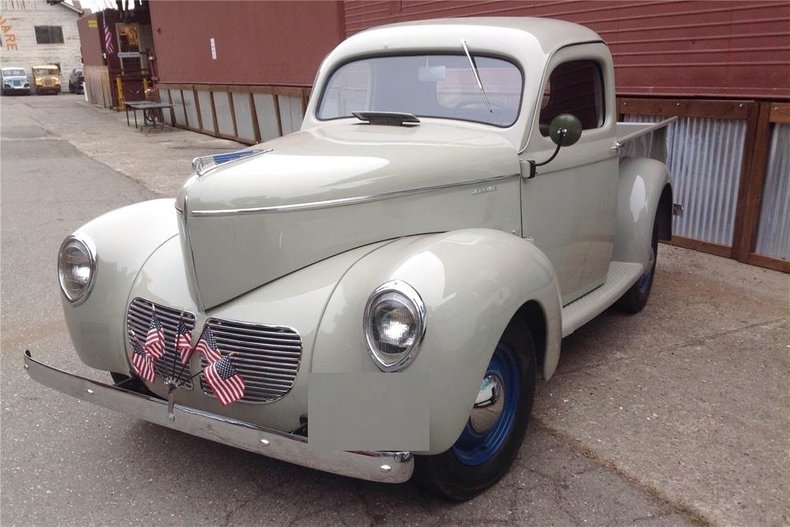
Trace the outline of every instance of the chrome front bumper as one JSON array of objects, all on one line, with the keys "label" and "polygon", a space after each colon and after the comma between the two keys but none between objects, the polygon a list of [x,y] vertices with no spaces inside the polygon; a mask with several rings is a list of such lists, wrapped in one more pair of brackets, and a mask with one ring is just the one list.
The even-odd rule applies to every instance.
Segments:
[{"label": "chrome front bumper", "polygon": [[32,379],[55,390],[109,409],[118,411],[155,424],[294,464],[341,475],[372,481],[391,483],[405,482],[411,477],[414,467],[414,459],[410,453],[372,452],[318,451],[308,446],[307,438],[267,429],[248,423],[175,404],[172,421],[168,416],[167,401],[91,380],[56,369],[37,361],[26,351],[24,357],[24,367]]}]

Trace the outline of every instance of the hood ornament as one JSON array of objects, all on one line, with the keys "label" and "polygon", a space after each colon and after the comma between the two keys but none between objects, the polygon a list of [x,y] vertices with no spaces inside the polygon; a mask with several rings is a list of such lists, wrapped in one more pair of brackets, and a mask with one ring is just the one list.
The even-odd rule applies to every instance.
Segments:
[{"label": "hood ornament", "polygon": [[202,176],[221,165],[224,164],[250,158],[266,153],[270,152],[274,149],[248,149],[232,152],[199,157],[195,157],[192,162],[192,169],[198,177]]}]

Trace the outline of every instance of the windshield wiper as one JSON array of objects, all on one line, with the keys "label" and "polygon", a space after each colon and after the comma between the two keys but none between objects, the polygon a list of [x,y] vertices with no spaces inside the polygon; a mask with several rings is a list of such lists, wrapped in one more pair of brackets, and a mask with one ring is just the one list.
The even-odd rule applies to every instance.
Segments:
[{"label": "windshield wiper", "polygon": [[488,107],[490,113],[493,113],[493,109],[481,82],[476,65],[469,51],[466,41],[462,40],[461,42],[466,55],[480,91]]}]

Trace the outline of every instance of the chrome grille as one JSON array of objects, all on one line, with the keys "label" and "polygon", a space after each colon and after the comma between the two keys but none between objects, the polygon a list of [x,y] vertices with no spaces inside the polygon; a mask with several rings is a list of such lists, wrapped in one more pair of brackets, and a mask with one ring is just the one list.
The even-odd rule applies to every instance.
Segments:
[{"label": "chrome grille", "polygon": [[165,336],[165,353],[155,364],[156,374],[162,378],[177,375],[179,380],[186,381],[182,388],[192,389],[192,382],[187,380],[193,375],[188,364],[185,368],[177,358],[175,346],[176,333],[182,316],[187,329],[191,332],[195,324],[195,318],[194,314],[159,305],[140,298],[136,298],[131,302],[127,315],[127,329],[134,331],[138,338],[144,341],[150,324],[154,306],[158,317],[163,327]]},{"label": "chrome grille", "polygon": [[[238,373],[245,379],[245,396],[241,401],[256,403],[271,402],[285,395],[292,387],[301,361],[302,347],[300,335],[291,328],[253,324],[210,318],[207,323],[215,336],[219,350],[225,355],[234,353],[231,359]],[[201,386],[205,394],[213,395],[210,387],[201,376]],[[207,367],[205,359],[201,356],[201,367]]]}]

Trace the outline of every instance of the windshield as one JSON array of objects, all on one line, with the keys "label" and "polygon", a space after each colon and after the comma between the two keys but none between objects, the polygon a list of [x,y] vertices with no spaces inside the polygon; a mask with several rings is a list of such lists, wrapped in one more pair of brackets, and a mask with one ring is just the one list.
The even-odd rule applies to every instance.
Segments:
[{"label": "windshield", "polygon": [[3,69],[2,72],[3,76],[9,77],[12,76],[26,76],[26,75],[23,69]]},{"label": "windshield", "polygon": [[33,73],[38,76],[53,75],[57,75],[58,73],[57,69],[55,68],[34,68]]},{"label": "windshield", "polygon": [[318,105],[317,117],[322,120],[350,117],[357,111],[381,111],[409,113],[421,117],[434,117],[478,122],[504,127],[512,125],[518,117],[523,84],[522,71],[514,64],[500,58],[473,56],[485,94],[480,89],[469,61],[465,55],[410,55],[398,56],[370,57],[344,64],[333,72],[327,82]]}]

